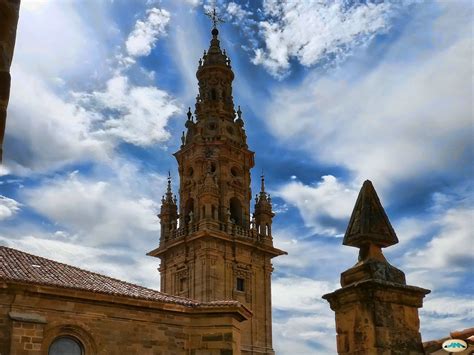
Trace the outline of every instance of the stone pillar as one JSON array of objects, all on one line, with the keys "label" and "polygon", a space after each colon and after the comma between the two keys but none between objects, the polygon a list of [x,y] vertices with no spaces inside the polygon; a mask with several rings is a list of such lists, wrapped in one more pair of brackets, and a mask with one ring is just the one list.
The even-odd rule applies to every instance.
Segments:
[{"label": "stone pillar", "polygon": [[389,264],[382,253],[382,248],[398,243],[397,237],[370,181],[366,180],[361,189],[342,244],[360,248],[359,259],[355,265],[341,274],[341,288],[323,296],[329,303],[336,316],[337,346],[338,354],[351,355],[419,355],[424,354],[419,327],[418,308],[422,308],[422,300],[430,291],[422,288],[406,285],[405,276],[403,272]]},{"label": "stone pillar", "polygon": [[20,0],[0,0],[0,163],[2,159],[2,148],[6,123],[7,107],[9,99],[11,78],[10,75],[10,68],[13,55],[20,4]]}]

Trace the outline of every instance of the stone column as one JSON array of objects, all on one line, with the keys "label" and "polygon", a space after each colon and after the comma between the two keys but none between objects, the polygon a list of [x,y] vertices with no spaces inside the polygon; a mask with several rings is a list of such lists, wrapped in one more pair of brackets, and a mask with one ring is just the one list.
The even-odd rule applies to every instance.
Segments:
[{"label": "stone column", "polygon": [[0,0],[0,163],[2,159],[2,149],[6,123],[7,107],[9,99],[11,79],[10,74],[10,68],[14,49],[19,12],[20,0]]},{"label": "stone column", "polygon": [[422,308],[423,297],[431,291],[422,288],[406,285],[404,273],[387,262],[381,249],[398,243],[398,239],[371,183],[367,179],[361,189],[342,244],[360,248],[359,259],[355,265],[341,274],[341,288],[323,296],[329,303],[336,316],[337,346],[338,354],[351,355],[419,355],[424,354],[419,327],[418,308]]}]

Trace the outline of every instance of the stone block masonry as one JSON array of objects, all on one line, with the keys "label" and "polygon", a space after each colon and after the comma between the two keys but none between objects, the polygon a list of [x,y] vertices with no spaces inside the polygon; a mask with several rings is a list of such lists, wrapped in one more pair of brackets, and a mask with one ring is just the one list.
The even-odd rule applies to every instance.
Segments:
[{"label": "stone block masonry", "polygon": [[398,239],[370,181],[366,181],[361,189],[344,238],[343,244],[360,248],[359,259],[355,265],[341,274],[341,288],[332,293],[323,296],[330,304],[331,309],[335,311],[338,355],[423,355],[424,351],[419,330],[420,325],[418,313],[418,308],[422,307],[423,297],[431,291],[422,288],[406,285],[404,273],[387,262],[381,248],[398,243]]}]

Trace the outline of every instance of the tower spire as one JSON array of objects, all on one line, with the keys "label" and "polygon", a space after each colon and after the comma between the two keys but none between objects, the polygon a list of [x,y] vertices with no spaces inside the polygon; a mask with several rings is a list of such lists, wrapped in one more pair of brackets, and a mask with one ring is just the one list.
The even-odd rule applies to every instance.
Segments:
[{"label": "tower spire", "polygon": [[373,244],[380,248],[387,247],[398,243],[398,239],[394,230],[382,206],[371,181],[366,180],[363,184],[358,197],[346,232],[344,237],[343,244],[360,248],[368,244]]},{"label": "tower spire", "polygon": [[[213,9],[205,13],[205,15],[209,17],[213,24],[213,29],[215,29],[217,30],[217,25],[225,22],[223,19],[219,17],[216,11],[216,7],[214,5]],[[219,33],[217,31],[216,35]]]}]

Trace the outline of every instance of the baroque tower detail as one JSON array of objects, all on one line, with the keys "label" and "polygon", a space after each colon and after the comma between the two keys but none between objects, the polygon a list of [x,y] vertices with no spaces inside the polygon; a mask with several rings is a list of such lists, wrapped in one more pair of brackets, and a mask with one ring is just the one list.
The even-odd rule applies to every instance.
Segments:
[{"label": "baroque tower detail", "polygon": [[241,348],[243,354],[274,354],[272,346],[271,289],[272,258],[287,253],[274,247],[271,228],[273,216],[271,198],[265,191],[263,175],[261,191],[257,194],[253,219],[250,210],[252,196],[250,170],[254,165],[254,152],[249,150],[240,107],[235,111],[232,93],[232,82],[234,78],[230,59],[220,47],[214,12],[214,25],[210,47],[200,60],[196,75],[199,87],[194,114],[189,109],[180,148],[174,155],[178,163],[179,175],[179,210],[176,197],[172,194],[170,177],[159,216],[161,223],[160,246],[148,254],[160,258],[161,291],[169,294],[182,296],[202,301],[227,300],[238,300],[253,312],[252,318],[241,325]]}]

